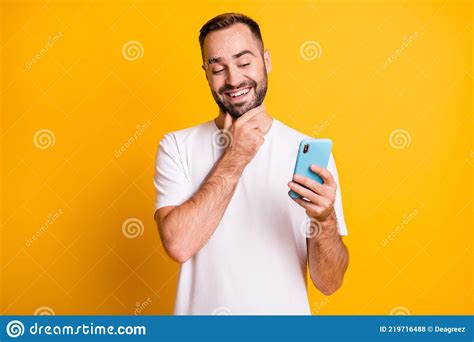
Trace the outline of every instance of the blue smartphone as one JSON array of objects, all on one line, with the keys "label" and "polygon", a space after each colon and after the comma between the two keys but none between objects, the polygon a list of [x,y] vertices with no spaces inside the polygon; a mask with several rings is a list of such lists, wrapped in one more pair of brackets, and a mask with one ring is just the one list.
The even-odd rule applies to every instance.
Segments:
[{"label": "blue smartphone", "polygon": [[[331,139],[305,139],[300,142],[294,170],[294,174],[298,174],[316,181],[322,184],[323,182],[320,176],[310,170],[311,163],[327,169],[331,153],[332,143]],[[301,196],[290,189],[289,194],[290,198],[301,198]]]}]

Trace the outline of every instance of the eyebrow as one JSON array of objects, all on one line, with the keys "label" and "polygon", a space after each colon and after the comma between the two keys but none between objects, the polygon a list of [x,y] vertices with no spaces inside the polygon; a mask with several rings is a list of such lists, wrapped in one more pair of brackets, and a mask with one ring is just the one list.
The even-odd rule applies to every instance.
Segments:
[{"label": "eyebrow", "polygon": [[[255,55],[252,51],[248,50],[245,50],[233,55],[232,58],[235,59],[239,58],[244,55],[246,54],[250,54],[255,57]],[[208,63],[206,64],[210,65],[211,64],[220,62],[223,59],[220,57],[212,57],[208,59]]]}]

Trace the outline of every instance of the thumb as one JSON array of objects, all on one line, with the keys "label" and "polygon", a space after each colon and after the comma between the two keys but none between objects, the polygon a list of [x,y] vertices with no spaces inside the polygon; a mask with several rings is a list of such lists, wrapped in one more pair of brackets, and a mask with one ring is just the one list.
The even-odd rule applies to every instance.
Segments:
[{"label": "thumb", "polygon": [[227,112],[226,112],[224,120],[224,125],[223,129],[226,130],[230,130],[230,129],[232,125],[232,116]]}]

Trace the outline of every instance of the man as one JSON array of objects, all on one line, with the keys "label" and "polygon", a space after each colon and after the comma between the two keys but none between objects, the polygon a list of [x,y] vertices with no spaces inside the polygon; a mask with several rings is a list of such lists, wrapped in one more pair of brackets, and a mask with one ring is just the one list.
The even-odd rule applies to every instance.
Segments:
[{"label": "man", "polygon": [[[265,50],[258,24],[243,14],[227,13],[213,18],[202,27],[199,38],[203,61],[203,68],[213,96],[219,108],[219,114],[216,119],[194,127],[166,134],[162,140],[158,149],[154,182],[157,192],[155,218],[165,250],[171,258],[181,264],[174,314],[225,314],[252,315],[256,314],[305,315],[311,314],[308,304],[306,270],[308,260],[310,274],[315,286],[326,295],[330,295],[341,286],[348,263],[348,253],[340,235],[347,235],[335,162],[332,155],[327,169],[312,166],[311,170],[323,178],[323,185],[304,177],[296,175],[291,182],[299,141],[308,137],[270,117],[263,103],[267,89],[267,74],[272,70],[269,52]],[[293,200],[288,195],[290,189],[306,198]]]}]

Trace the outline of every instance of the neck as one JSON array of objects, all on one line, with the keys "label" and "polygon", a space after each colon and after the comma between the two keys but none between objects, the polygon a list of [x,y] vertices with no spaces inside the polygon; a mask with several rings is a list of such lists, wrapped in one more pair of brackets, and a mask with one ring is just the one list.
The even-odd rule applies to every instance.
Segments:
[{"label": "neck", "polygon": [[[269,131],[271,127],[273,122],[273,118],[271,117],[265,112],[264,115],[260,116],[258,120],[259,121],[259,125],[265,135]],[[219,114],[214,120],[216,125],[219,129],[223,129],[224,126],[225,114],[220,108],[219,110]],[[233,118],[232,119],[233,124],[237,119]]]}]

